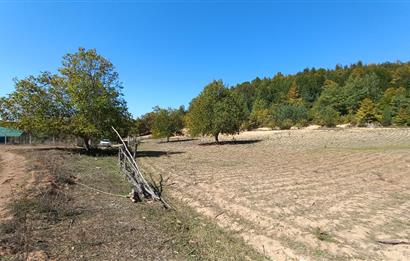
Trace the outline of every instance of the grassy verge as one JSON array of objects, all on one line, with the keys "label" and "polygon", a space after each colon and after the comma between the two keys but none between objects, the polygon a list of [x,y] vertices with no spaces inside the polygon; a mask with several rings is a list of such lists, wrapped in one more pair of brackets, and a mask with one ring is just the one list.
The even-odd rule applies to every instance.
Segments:
[{"label": "grassy verge", "polygon": [[[38,185],[13,203],[11,207],[13,218],[1,224],[0,248],[7,249],[7,253],[0,260],[17,259],[25,260],[29,255],[43,255],[60,260],[232,260],[264,260],[261,256],[239,239],[222,230],[211,221],[201,216],[191,209],[173,200],[176,211],[164,209],[158,202],[133,203],[124,197],[130,190],[128,183],[118,169],[115,156],[92,156],[72,152],[51,150],[47,151],[25,153],[35,163],[33,168],[38,173]],[[75,184],[75,181],[112,194],[110,195]]]}]

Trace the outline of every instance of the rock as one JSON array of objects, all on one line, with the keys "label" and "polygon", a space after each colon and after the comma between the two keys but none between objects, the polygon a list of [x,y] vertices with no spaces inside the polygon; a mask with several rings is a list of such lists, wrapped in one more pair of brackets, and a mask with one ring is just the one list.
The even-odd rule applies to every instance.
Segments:
[{"label": "rock", "polygon": [[293,126],[289,129],[292,130],[298,130],[300,128],[296,126]]}]

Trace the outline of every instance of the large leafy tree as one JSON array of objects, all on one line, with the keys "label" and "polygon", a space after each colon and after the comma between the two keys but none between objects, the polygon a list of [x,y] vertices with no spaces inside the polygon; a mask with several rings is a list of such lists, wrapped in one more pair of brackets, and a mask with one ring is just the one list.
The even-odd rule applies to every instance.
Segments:
[{"label": "large leafy tree", "polygon": [[183,127],[183,115],[180,110],[170,109],[172,108],[164,109],[157,106],[154,109],[154,113],[155,115],[152,127],[152,132],[154,137],[161,138],[166,138],[168,143],[170,137],[175,134],[181,131]]},{"label": "large leafy tree", "polygon": [[132,134],[139,136],[150,134],[152,132],[152,128],[155,118],[155,113],[153,112],[149,112],[137,118],[134,122],[134,124],[132,130]]},{"label": "large leafy tree", "polygon": [[69,98],[69,110],[71,113],[69,124],[69,132],[82,138],[86,147],[88,150],[90,138],[112,137],[111,125],[115,127],[124,133],[130,122],[130,118],[127,109],[126,103],[122,96],[122,86],[119,80],[118,74],[111,62],[97,53],[95,49],[86,50],[80,47],[77,53],[67,54],[63,57],[62,66],[58,71],[61,73],[66,94]]},{"label": "large leafy tree", "polygon": [[115,126],[121,133],[125,133],[130,122],[130,118],[125,101],[122,97],[121,91],[122,87],[114,67],[110,61],[98,54],[94,49],[88,50],[81,48],[76,53],[68,54],[63,57],[62,67],[59,69],[60,75],[53,75],[46,72],[36,76],[30,76],[22,80],[15,80],[15,91],[0,101],[0,111],[2,119],[14,122],[17,127],[29,133],[55,135],[61,133],[72,134],[83,138],[85,147],[90,149],[90,138],[113,137],[111,126]]},{"label": "large leafy tree", "polygon": [[0,108],[1,118],[5,121],[12,122],[14,126],[24,131],[30,135],[34,133],[48,133],[52,120],[52,115],[49,113],[53,110],[49,95],[47,91],[49,74],[48,73],[44,73],[36,77],[32,75],[21,80],[15,79],[15,91],[6,97],[1,98],[0,103]]},{"label": "large leafy tree", "polygon": [[246,103],[239,97],[234,95],[232,91],[224,85],[223,81],[214,81],[206,86],[199,96],[192,100],[187,117],[187,122],[190,133],[194,136],[201,135],[211,135],[215,138],[215,142],[219,142],[219,134],[234,134],[239,132],[241,125],[245,118],[245,113]]}]

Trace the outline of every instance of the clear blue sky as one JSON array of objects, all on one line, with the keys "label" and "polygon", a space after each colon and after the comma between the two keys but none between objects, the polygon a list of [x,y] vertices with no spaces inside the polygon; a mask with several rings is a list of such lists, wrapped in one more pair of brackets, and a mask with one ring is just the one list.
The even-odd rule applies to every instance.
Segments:
[{"label": "clear blue sky", "polygon": [[374,63],[397,60],[410,61],[410,1],[377,1],[362,1],[358,4],[354,1],[295,1],[288,3],[281,1],[162,1],[154,3],[149,1],[96,2],[92,1],[27,1],[21,2],[0,0],[0,97],[13,90],[13,77],[20,78],[46,70],[54,72],[60,66],[61,58],[66,52],[75,52],[78,47],[96,48],[98,52],[112,61],[116,67],[124,86],[124,93],[131,112],[137,116],[149,111],[155,105],[176,107],[182,104],[187,106],[192,98],[196,96],[207,83],[214,79],[223,79],[229,86],[258,77],[270,77],[280,71],[286,74],[302,70],[306,67],[318,67],[333,68],[335,64],[349,64],[361,60],[366,63]]}]

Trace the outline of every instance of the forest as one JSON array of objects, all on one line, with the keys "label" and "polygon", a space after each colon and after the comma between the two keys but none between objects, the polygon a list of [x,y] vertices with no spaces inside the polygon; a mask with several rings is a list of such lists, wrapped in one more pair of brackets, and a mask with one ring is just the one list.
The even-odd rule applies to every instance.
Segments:
[{"label": "forest", "polygon": [[[333,127],[339,124],[350,124],[354,126],[410,126],[410,63],[397,62],[393,63],[371,64],[366,65],[360,62],[348,66],[336,65],[335,69],[322,69],[309,68],[292,75],[285,75],[278,73],[271,78],[258,78],[229,87],[224,84],[221,80],[213,82],[206,86],[201,94],[192,100],[184,118],[184,122],[192,134],[207,134],[215,136],[220,133],[232,134],[242,130],[247,130],[262,127],[288,129],[294,126],[301,127],[311,124]],[[136,120],[137,133],[142,134],[150,133],[159,109],[146,114]],[[183,110],[182,106],[179,111]]]}]

